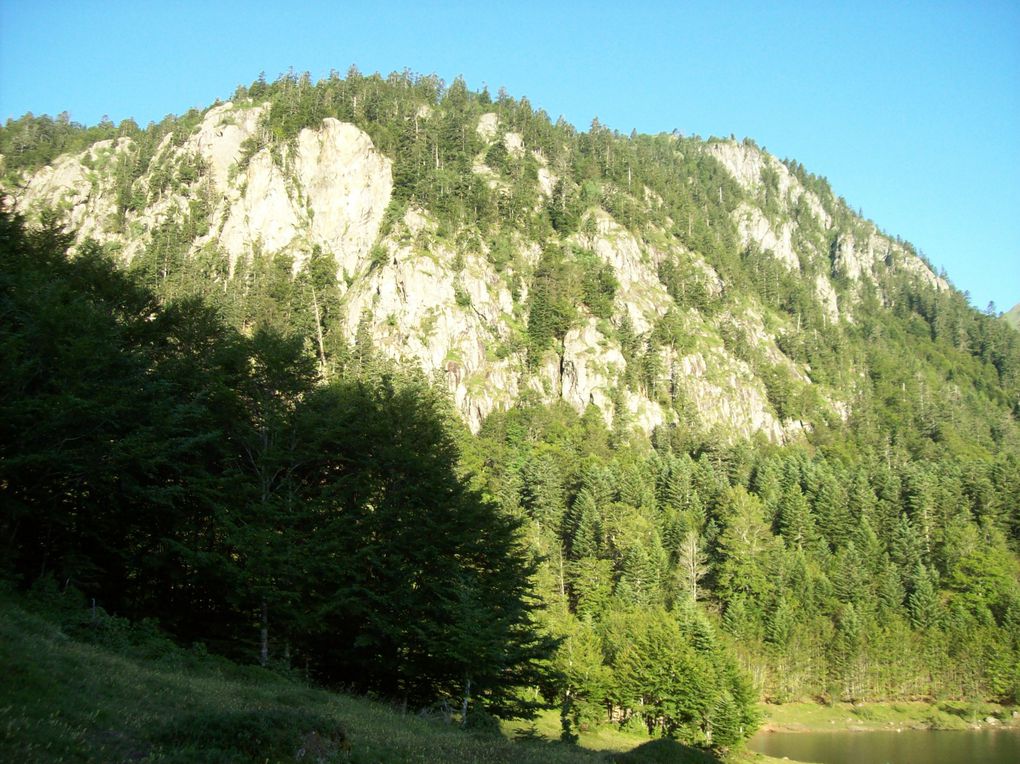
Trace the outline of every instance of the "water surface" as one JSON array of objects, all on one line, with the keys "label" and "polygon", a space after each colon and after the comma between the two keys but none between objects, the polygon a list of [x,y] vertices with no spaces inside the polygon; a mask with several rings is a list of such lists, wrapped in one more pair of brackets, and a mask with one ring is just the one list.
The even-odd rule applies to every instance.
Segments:
[{"label": "water surface", "polygon": [[747,745],[752,750],[774,757],[823,764],[1015,764],[1020,763],[1020,730],[982,729],[962,731],[933,731],[921,730],[850,732],[757,733]]}]

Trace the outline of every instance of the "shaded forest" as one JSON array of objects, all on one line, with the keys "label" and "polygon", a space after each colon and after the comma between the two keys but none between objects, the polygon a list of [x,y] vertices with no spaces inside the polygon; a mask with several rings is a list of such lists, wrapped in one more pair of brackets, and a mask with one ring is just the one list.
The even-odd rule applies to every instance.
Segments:
[{"label": "shaded forest", "polygon": [[542,685],[548,674],[541,667],[553,644],[534,625],[533,562],[522,546],[520,523],[501,513],[455,475],[457,454],[442,403],[423,381],[374,366],[364,351],[344,378],[322,385],[301,339],[258,330],[247,338],[228,328],[211,309],[194,299],[165,305],[93,249],[66,260],[67,236],[53,229],[26,232],[18,219],[4,214],[0,233],[3,388],[0,463],[4,573],[25,585],[49,579],[61,588],[73,586],[120,616],[153,618],[181,641],[201,640],[220,652],[291,664],[326,684],[379,694],[418,707],[445,700],[497,715],[527,715],[531,705],[515,689]]}]

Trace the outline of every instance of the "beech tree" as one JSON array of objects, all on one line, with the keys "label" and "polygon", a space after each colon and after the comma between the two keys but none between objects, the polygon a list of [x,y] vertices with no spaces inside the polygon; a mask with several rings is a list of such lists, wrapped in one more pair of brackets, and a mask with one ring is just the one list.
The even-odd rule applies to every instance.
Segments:
[{"label": "beech tree", "polygon": [[215,313],[194,302],[162,304],[91,247],[72,261],[65,259],[69,238],[52,229],[25,233],[21,221],[0,215],[0,357],[2,361],[0,484],[5,571],[25,586],[49,575],[127,616],[159,618],[182,639],[203,639],[234,656],[258,657],[263,664],[291,657],[331,684],[343,684],[401,700],[414,707],[452,700],[468,715],[480,710],[500,716],[528,716],[537,706],[517,689],[551,684],[547,661],[555,644],[536,625],[539,604],[532,588],[535,563],[520,541],[520,525],[469,488],[457,473],[458,454],[443,401],[421,380],[372,364],[362,380],[319,384],[305,339],[261,328],[245,338],[225,328]]}]

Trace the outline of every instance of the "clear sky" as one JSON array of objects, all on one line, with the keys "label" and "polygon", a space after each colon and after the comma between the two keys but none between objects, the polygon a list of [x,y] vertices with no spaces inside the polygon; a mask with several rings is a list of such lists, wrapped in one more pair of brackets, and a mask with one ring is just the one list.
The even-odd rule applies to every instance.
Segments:
[{"label": "clear sky", "polygon": [[1020,4],[1015,0],[970,0],[966,2],[674,2],[465,2],[335,2],[194,0],[0,0],[0,118],[69,111],[73,120],[92,125],[106,114],[115,122],[130,116],[141,124],[229,97],[238,83],[251,84],[263,71],[270,80],[291,69],[318,77],[356,65],[364,73],[409,69],[450,80],[460,74],[471,88],[500,88],[586,130],[593,117],[623,133],[680,130],[688,134],[750,137],[780,157],[796,158],[810,171],[828,177],[835,191],[887,232],[911,241],[982,309],[992,300],[1001,311],[1020,301]]}]

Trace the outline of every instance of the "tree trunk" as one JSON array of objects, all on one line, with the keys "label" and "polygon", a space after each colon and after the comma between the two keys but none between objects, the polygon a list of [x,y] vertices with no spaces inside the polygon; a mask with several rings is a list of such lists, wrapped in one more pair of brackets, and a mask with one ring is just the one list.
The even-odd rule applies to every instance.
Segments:
[{"label": "tree trunk", "polygon": [[561,544],[558,549],[559,555],[559,585],[561,598],[565,599],[565,580],[564,571],[563,548]]},{"label": "tree trunk", "polygon": [[261,605],[261,620],[260,643],[260,665],[264,667],[268,665],[269,658],[268,649],[268,605],[267,600],[263,597]]},{"label": "tree trunk", "polygon": [[462,711],[461,722],[461,726],[466,728],[468,717],[468,707],[470,698],[471,682],[471,677],[466,677],[464,695],[462,700],[461,713]]},{"label": "tree trunk", "polygon": [[561,729],[561,741],[569,743],[577,743],[577,734],[572,730],[570,716],[573,704],[573,700],[570,689],[568,687],[565,692],[560,711]]},{"label": "tree trunk", "polygon": [[321,317],[316,295],[315,289],[313,284],[311,291],[312,291],[313,303],[316,325],[317,338],[320,360],[320,373],[325,379],[326,365],[326,360],[324,348],[324,344]]}]

